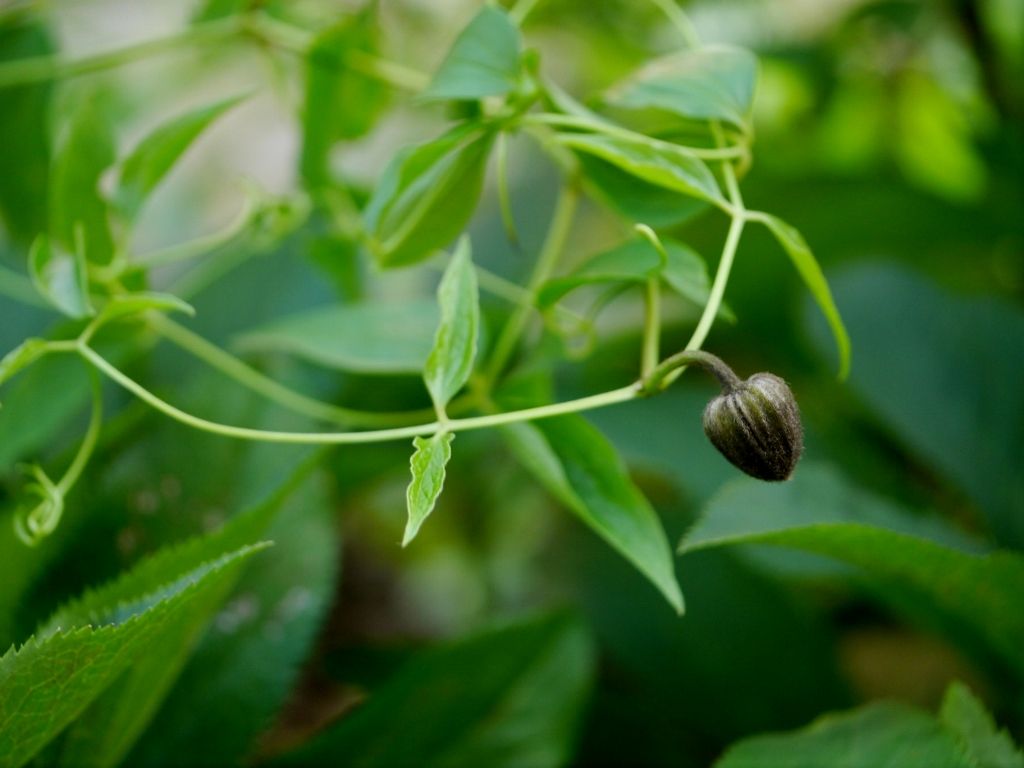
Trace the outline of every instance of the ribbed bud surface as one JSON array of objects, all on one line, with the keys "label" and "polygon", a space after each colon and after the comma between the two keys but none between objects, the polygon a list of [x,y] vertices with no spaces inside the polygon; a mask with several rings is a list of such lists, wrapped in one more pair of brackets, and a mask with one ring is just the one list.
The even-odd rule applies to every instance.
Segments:
[{"label": "ribbed bud surface", "polygon": [[758,373],[713,399],[706,407],[703,417],[704,431],[716,448],[734,465],[749,475],[767,481],[779,481],[787,479],[794,469],[803,449],[803,432],[798,406],[790,388],[781,378],[769,373]]}]

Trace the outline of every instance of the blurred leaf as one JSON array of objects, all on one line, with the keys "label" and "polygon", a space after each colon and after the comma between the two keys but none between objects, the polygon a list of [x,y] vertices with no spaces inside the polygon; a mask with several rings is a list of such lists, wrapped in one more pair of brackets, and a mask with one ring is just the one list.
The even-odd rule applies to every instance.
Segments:
[{"label": "blurred leaf", "polygon": [[536,768],[564,765],[569,761],[576,729],[590,684],[593,667],[593,649],[584,628],[574,620],[558,615],[475,635],[426,652],[413,659],[342,722],[284,760],[285,765],[343,764],[359,767],[409,765],[441,765],[457,768],[530,766]]},{"label": "blurred leaf", "polygon": [[998,730],[992,717],[964,684],[955,681],[946,691],[939,717],[946,730],[956,737],[970,764],[983,768],[1024,768],[1024,753],[1017,749],[1006,730]]},{"label": "blurred leaf", "polygon": [[323,307],[292,315],[247,332],[238,340],[238,346],[246,351],[269,352],[284,352],[318,364],[338,369],[377,374],[418,373],[422,371],[432,347],[440,313],[436,303],[428,301],[410,301],[402,304],[373,303]]},{"label": "blurred leaf", "polygon": [[465,235],[460,241],[438,287],[438,301],[441,317],[430,353],[425,363],[423,377],[436,409],[441,413],[451,399],[467,382],[472,371],[477,349],[480,315],[477,279],[471,256],[470,240]]},{"label": "blurred leaf", "polygon": [[149,311],[168,312],[179,312],[192,316],[196,313],[194,308],[186,302],[171,294],[152,292],[139,292],[112,296],[99,312],[98,321],[103,324],[136,314]]},{"label": "blurred leaf", "polygon": [[63,140],[58,143],[51,172],[50,195],[50,234],[55,243],[68,250],[79,251],[77,229],[81,227],[84,243],[84,255],[87,262],[107,265],[113,256],[113,243],[107,216],[108,212],[107,204],[100,192],[101,175],[114,163],[116,156],[112,130],[104,105],[104,99],[97,93],[82,98],[76,108],[72,111],[65,127]]},{"label": "blurred leaf", "polygon": [[[169,755],[188,755],[190,766],[221,766],[240,763],[253,749],[254,743],[289,695],[314,642],[332,597],[338,570],[338,544],[330,501],[321,482],[314,477],[288,498],[266,535],[276,543],[261,559],[258,568],[246,569],[236,588],[197,647],[176,684],[125,764],[138,767],[165,765]],[[198,711],[215,713],[216,717],[196,717]]]},{"label": "blurred leaf", "polygon": [[379,23],[375,3],[370,3],[363,11],[343,18],[317,35],[307,56],[305,101],[302,125],[303,134],[300,166],[303,179],[310,186],[320,186],[330,181],[329,160],[330,150],[336,141],[357,138],[367,133],[373,125],[388,96],[386,88],[377,80],[364,74],[351,60],[358,56],[377,55]]},{"label": "blurred leaf", "polygon": [[668,111],[686,118],[725,120],[741,128],[747,125],[757,79],[757,58],[747,50],[725,46],[704,46],[698,49],[682,51],[653,61],[610,90],[606,96],[607,101],[616,106],[635,109],[654,108]]},{"label": "blurred leaf", "polygon": [[786,484],[770,485],[744,479],[732,483],[710,503],[701,520],[687,533],[679,548],[682,553],[718,546],[755,543],[772,544],[826,556],[863,569],[872,577],[908,590],[920,600],[935,606],[959,622],[1018,673],[1024,676],[1024,660],[1019,651],[1024,645],[1024,614],[1014,608],[1024,587],[1024,558],[1006,551],[977,555],[968,540],[937,524],[900,515],[889,505],[879,504],[870,496],[847,486],[831,471],[803,468]]},{"label": "blurred leaf", "polygon": [[597,430],[580,416],[564,416],[531,423],[513,424],[500,429],[516,457],[552,495],[580,517],[583,521],[617,550],[655,585],[677,612],[683,613],[683,598],[675,577],[672,552],[657,514],[631,480],[615,450]]},{"label": "blurred leaf", "polygon": [[599,158],[642,181],[707,201],[724,201],[717,183],[711,172],[702,160],[680,147],[638,139],[629,139],[617,136],[595,135],[572,133],[559,133],[556,140],[565,147]]},{"label": "blurred leaf", "polygon": [[245,96],[235,96],[172,118],[159,126],[140,141],[121,164],[117,187],[114,197],[117,207],[129,219],[134,219],[148,197],[191,145],[211,124],[226,112],[244,100]]},{"label": "blurred leaf", "polygon": [[[48,81],[28,85],[0,87],[0,148],[0,178],[6,181],[0,185],[0,217],[7,232],[21,241],[28,242],[46,227],[48,169],[50,156],[48,137],[49,110],[53,85]],[[51,39],[41,14],[26,8],[23,13],[5,11],[0,23],[0,62],[50,54],[54,51]]]},{"label": "blurred leaf", "polygon": [[[147,573],[138,579],[136,570],[121,578],[113,587],[116,597],[105,590],[91,595],[114,598],[113,603],[102,603],[88,595],[81,606],[89,610],[65,609],[20,648],[9,650],[0,660],[0,765],[12,767],[23,765],[109,687],[124,690],[124,683],[136,674],[135,670],[124,672],[140,659],[150,656],[143,666],[153,666],[152,653],[171,638],[181,641],[184,627],[194,633],[204,623],[240,567],[260,546],[247,546],[211,560],[196,560],[182,555],[160,573],[167,580],[153,584]],[[116,762],[117,755],[110,752],[87,753],[91,764],[104,765]],[[123,734],[109,733],[105,735],[117,742]],[[65,759],[72,759],[74,752],[64,755]]]},{"label": "blurred leaf", "polygon": [[0,384],[13,377],[23,369],[31,365],[44,355],[48,344],[47,340],[35,338],[30,338],[23,342],[17,347],[6,354],[0,361]]},{"label": "blurred leaf", "polygon": [[701,306],[706,303],[709,291],[709,282],[705,263],[697,253],[687,246],[670,238],[661,238],[668,257],[668,263],[662,268],[659,253],[646,238],[634,238],[588,259],[568,275],[548,281],[540,290],[537,301],[542,308],[549,306],[580,286],[612,282],[621,282],[643,284],[651,276],[660,272],[663,281],[675,292]]},{"label": "blurred leaf", "polygon": [[366,227],[371,239],[371,248],[381,266],[390,267],[411,264],[429,257],[437,249],[446,246],[463,230],[473,214],[479,198],[488,154],[493,138],[491,133],[481,133],[477,125],[467,124],[456,127],[437,139],[400,151],[387,166],[364,211]]},{"label": "blurred leaf", "polygon": [[469,100],[507,94],[516,87],[519,75],[521,42],[518,29],[503,9],[486,3],[457,38],[422,97],[431,100]]},{"label": "blurred leaf", "polygon": [[1024,473],[1019,472],[1024,446],[1024,400],[1020,392],[1024,374],[1024,312],[990,297],[964,298],[945,292],[911,272],[891,266],[866,265],[844,273],[835,283],[856,346],[866,351],[851,375],[850,387],[884,423],[898,442],[936,469],[942,478],[964,491],[981,507],[997,539],[1009,546],[1024,547]]},{"label": "blurred leaf", "polygon": [[844,379],[849,375],[851,353],[849,336],[834,301],[831,291],[818,263],[800,232],[790,225],[774,216],[762,213],[764,223],[776,238],[788,255],[829,323],[838,352],[839,366],[839,378]]},{"label": "blurred leaf", "polygon": [[39,234],[33,243],[29,255],[29,270],[32,281],[39,293],[61,312],[73,318],[81,318],[95,314],[88,293],[88,278],[85,252],[77,247],[70,253],[64,250],[44,234]]},{"label": "blurred leaf", "polygon": [[773,768],[784,765],[788,768],[844,768],[848,766],[870,766],[874,768],[969,768],[973,765],[960,750],[955,739],[927,714],[896,703],[875,703],[847,713],[826,715],[805,728],[791,733],[756,736],[737,743],[715,764],[715,768]]},{"label": "blurred leaf", "polygon": [[413,442],[415,451],[410,460],[412,479],[406,491],[408,519],[403,538],[402,547],[407,546],[411,542],[426,519],[431,513],[444,486],[446,466],[451,457],[451,444],[455,434],[445,432],[440,432],[429,438],[416,437]]}]

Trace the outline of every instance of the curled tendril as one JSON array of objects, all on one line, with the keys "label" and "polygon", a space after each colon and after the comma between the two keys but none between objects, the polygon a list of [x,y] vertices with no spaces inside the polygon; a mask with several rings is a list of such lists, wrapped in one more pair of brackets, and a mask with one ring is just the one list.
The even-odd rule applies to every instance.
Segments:
[{"label": "curled tendril", "polygon": [[64,494],[60,487],[52,481],[38,465],[31,465],[23,469],[35,480],[24,487],[25,494],[38,500],[31,506],[26,504],[14,515],[14,529],[18,537],[28,546],[37,546],[44,537],[51,535],[60,522],[64,509]]}]

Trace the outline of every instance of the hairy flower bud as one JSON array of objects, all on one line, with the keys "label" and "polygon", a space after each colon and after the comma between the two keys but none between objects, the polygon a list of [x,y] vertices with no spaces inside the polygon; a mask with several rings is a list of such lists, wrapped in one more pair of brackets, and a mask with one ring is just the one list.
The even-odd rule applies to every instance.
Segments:
[{"label": "hairy flower bud", "polygon": [[790,476],[803,450],[803,431],[797,403],[788,385],[780,378],[770,373],[758,373],[745,380],[725,385],[721,394],[708,403],[703,416],[703,427],[706,435],[727,460],[749,475],[767,481],[782,481]]}]

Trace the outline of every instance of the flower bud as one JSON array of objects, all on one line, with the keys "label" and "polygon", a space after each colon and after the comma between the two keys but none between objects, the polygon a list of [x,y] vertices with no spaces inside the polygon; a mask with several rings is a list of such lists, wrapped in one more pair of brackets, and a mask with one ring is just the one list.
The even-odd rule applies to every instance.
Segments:
[{"label": "flower bud", "polygon": [[782,481],[790,476],[803,450],[803,431],[797,403],[788,385],[780,378],[770,373],[758,373],[745,380],[725,385],[721,394],[709,402],[703,414],[703,427],[706,435],[724,457],[747,474],[765,481]]}]

